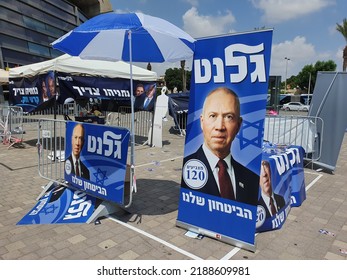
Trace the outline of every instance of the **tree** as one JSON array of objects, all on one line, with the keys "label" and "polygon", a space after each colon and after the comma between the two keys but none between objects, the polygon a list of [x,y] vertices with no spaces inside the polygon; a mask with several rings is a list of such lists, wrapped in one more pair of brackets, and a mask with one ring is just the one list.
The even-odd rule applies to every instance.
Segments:
[{"label": "tree", "polygon": [[186,70],[182,70],[182,68],[170,68],[166,70],[165,75],[165,79],[166,85],[171,92],[175,87],[176,87],[178,91],[183,91],[183,76],[184,72],[182,71],[186,71],[186,90],[190,90],[190,86],[191,72]]},{"label": "tree", "polygon": [[[347,23],[347,19],[345,18],[344,17],[342,24],[337,23],[336,30],[341,33],[345,40],[347,44]],[[346,46],[343,51],[343,71],[346,71],[347,65],[347,45]]]},{"label": "tree", "polygon": [[[335,62],[331,60],[327,60],[329,61],[317,61],[314,65],[310,64],[311,65],[305,65],[299,73],[295,77],[294,75],[287,79],[287,85],[290,85],[291,88],[295,88],[299,87],[300,90],[299,93],[312,93],[315,85],[318,70],[319,71],[336,71],[337,66]],[[282,82],[280,87],[284,88],[284,82]]]},{"label": "tree", "polygon": [[336,71],[337,66],[335,62],[331,60],[327,60],[329,61],[317,61],[314,66],[312,64],[304,66],[297,76],[291,77],[290,84],[296,86],[298,86],[301,90],[305,92],[312,93],[313,91],[316,80],[318,70],[319,71]]},{"label": "tree", "polygon": [[176,87],[178,91],[182,90],[182,78],[181,69],[175,68],[170,68],[165,71],[165,80],[167,88],[172,91]]},{"label": "tree", "polygon": [[307,93],[311,93],[313,88],[312,84],[315,84],[311,82],[314,80],[316,80],[312,77],[316,75],[315,68],[312,64],[308,65],[305,65],[296,77],[296,82],[297,86]]}]

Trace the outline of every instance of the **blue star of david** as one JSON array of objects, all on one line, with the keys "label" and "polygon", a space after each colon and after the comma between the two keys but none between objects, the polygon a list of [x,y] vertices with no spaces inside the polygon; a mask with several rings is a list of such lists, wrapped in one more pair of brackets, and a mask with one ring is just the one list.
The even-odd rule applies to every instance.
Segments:
[{"label": "blue star of david", "polygon": [[45,215],[52,214],[56,211],[55,210],[59,208],[60,207],[56,207],[53,203],[52,205],[46,208],[44,208],[44,211]]},{"label": "blue star of david", "polygon": [[96,179],[96,183],[102,185],[100,186],[104,186],[104,181],[109,178],[106,175],[106,171],[101,171],[100,168],[98,168],[96,173],[93,173]]},{"label": "blue star of david", "polygon": [[[237,137],[240,141],[240,146],[241,150],[245,148],[250,145],[253,145],[257,147],[261,147],[261,143],[263,136],[263,126],[264,120],[260,120],[252,123],[244,120],[242,125],[242,129],[238,135]],[[255,136],[251,138],[250,137],[246,138],[245,134],[248,134],[247,132],[251,132],[250,134],[254,134],[249,136]],[[256,130],[256,133],[254,133],[254,130]]]}]

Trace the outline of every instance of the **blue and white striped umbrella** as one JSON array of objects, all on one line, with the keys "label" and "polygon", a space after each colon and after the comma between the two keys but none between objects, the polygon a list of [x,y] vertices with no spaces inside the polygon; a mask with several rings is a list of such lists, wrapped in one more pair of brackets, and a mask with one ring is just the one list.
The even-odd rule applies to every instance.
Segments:
[{"label": "blue and white striped umbrella", "polygon": [[[101,14],[89,20],[63,36],[52,43],[53,48],[57,49],[66,53],[86,59],[108,60],[113,61],[120,60],[128,62],[171,62],[188,59],[193,56],[194,48],[194,39],[185,32],[176,26],[163,19],[139,13],[119,14],[111,12],[109,13]],[[131,40],[129,40],[129,32],[131,32]],[[132,48],[128,47],[131,42]]]},{"label": "blue and white striped umbrella", "polygon": [[[60,50],[73,56],[78,56],[83,59],[89,59],[113,61],[122,60],[130,63],[130,88],[133,93],[132,62],[172,62],[192,58],[194,53],[195,39],[176,26],[160,18],[150,16],[139,13],[119,14],[111,12],[109,13],[101,14],[89,20],[63,36],[52,43],[53,48]],[[134,97],[131,93],[131,110],[132,114],[131,125],[131,184],[132,190],[135,190],[134,177],[134,148],[135,144],[134,127]],[[131,204],[131,197],[129,205]]]}]

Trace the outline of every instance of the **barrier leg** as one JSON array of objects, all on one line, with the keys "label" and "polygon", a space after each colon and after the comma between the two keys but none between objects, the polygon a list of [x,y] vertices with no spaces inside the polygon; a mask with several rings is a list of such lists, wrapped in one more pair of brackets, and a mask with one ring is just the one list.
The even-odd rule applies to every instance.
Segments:
[{"label": "barrier leg", "polygon": [[96,221],[98,218],[110,215],[114,213],[122,210],[122,211],[124,210],[117,205],[118,204],[108,202],[106,201],[102,201],[102,202],[94,211],[94,212],[89,219],[88,219],[86,223],[88,224]]},{"label": "barrier leg", "polygon": [[50,181],[43,189],[36,199],[37,201],[46,193],[52,189],[56,186],[56,183],[54,181]]}]

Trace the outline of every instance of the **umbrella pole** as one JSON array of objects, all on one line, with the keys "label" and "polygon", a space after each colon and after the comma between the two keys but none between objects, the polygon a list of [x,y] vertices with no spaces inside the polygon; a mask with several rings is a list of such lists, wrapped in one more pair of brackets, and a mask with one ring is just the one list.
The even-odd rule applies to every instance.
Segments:
[{"label": "umbrella pole", "polygon": [[135,188],[134,179],[135,158],[134,153],[135,140],[134,129],[134,106],[133,85],[132,64],[132,45],[131,30],[129,30],[128,32],[129,48],[130,76],[130,80],[131,110],[131,131],[130,135],[131,141],[131,146],[130,175],[130,188],[129,201],[125,208],[129,207],[132,203],[132,194]]},{"label": "umbrella pole", "polygon": [[129,38],[128,36],[129,42],[129,50],[130,70],[130,84],[131,104],[131,165],[134,165],[135,160],[134,157],[134,146],[135,142],[134,127],[134,104],[133,87],[133,83],[132,64],[132,44],[131,31],[129,31]]}]

